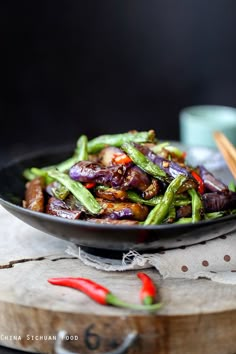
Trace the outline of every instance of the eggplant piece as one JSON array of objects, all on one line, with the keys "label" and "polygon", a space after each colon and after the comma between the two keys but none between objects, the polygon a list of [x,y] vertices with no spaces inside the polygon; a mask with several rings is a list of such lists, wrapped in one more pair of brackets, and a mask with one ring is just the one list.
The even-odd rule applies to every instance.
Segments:
[{"label": "eggplant piece", "polygon": [[44,187],[44,178],[42,177],[37,177],[34,179],[26,183],[25,199],[23,202],[23,207],[34,211],[43,212],[44,210],[44,191],[43,193]]},{"label": "eggplant piece", "polygon": [[71,210],[67,204],[63,201],[59,199],[52,197],[50,198],[49,199],[46,208],[46,213],[52,215],[64,218],[71,220],[80,219],[81,216],[83,212],[79,210]]},{"label": "eggplant piece", "polygon": [[206,212],[213,212],[227,210],[236,208],[236,192],[232,192],[230,191],[226,193],[211,192],[213,193],[206,193],[202,195],[202,199],[205,213]]},{"label": "eggplant piece", "polygon": [[127,169],[124,182],[122,187],[125,189],[137,189],[141,191],[144,191],[150,186],[151,182],[151,181],[147,173],[142,170],[137,166],[132,166],[128,168]]},{"label": "eggplant piece", "polygon": [[104,215],[107,217],[108,215],[110,219],[117,219],[128,218],[132,219],[133,217],[133,212],[131,208],[127,207],[117,207],[117,206],[111,211],[112,210],[105,209]]},{"label": "eggplant piece", "polygon": [[161,169],[165,171],[167,175],[171,176],[171,177],[175,178],[180,174],[184,175],[190,179],[192,179],[192,177],[188,170],[184,167],[177,163],[170,160],[164,158],[156,154],[152,151],[146,146],[138,144],[135,144],[135,147],[146,156],[149,160],[158,165]]},{"label": "eggplant piece", "polygon": [[228,188],[225,184],[215,177],[212,173],[207,170],[204,166],[200,165],[199,168],[199,172],[202,179],[206,188],[207,189],[212,192],[224,192],[228,190]]},{"label": "eggplant piece", "polygon": [[182,185],[177,192],[177,194],[180,194],[185,192],[191,189],[197,189],[197,182],[192,178],[190,178],[186,180]]},{"label": "eggplant piece", "polygon": [[122,165],[117,166],[113,166],[103,167],[101,164],[88,161],[81,161],[70,168],[69,174],[72,179],[81,182],[93,182],[105,185],[111,187],[118,187],[122,184],[126,170],[126,167]]},{"label": "eggplant piece", "polygon": [[187,190],[190,189],[196,189],[197,187],[197,183],[194,179],[191,174],[186,168],[179,164],[173,161],[164,158],[156,154],[152,151],[146,146],[138,144],[135,144],[135,147],[147,157],[151,161],[159,166],[162,170],[166,172],[166,174],[174,178],[181,174],[187,177],[187,180],[183,184],[179,190],[178,193],[182,193]]},{"label": "eggplant piece", "polygon": [[148,175],[137,166],[131,166],[127,167],[123,165],[109,166],[105,167],[97,163],[93,163],[89,161],[81,161],[73,166],[70,170],[69,174],[71,178],[77,181],[84,182],[93,182],[107,186],[117,188],[115,187],[120,187],[120,189],[125,189],[134,188],[138,189],[142,191],[146,189],[150,184],[150,179]]},{"label": "eggplant piece", "polygon": [[103,199],[97,198],[98,203],[100,204],[103,209],[103,217],[107,218],[108,217],[112,219],[132,219],[136,220],[141,221],[145,220],[148,214],[149,210],[147,206],[142,205],[138,203],[126,202],[113,202],[107,201]]},{"label": "eggplant piece", "polygon": [[160,192],[160,185],[158,180],[153,178],[152,179],[151,184],[143,191],[142,196],[145,200],[149,200],[155,196]]},{"label": "eggplant piece", "polygon": [[107,218],[102,219],[94,218],[88,218],[87,221],[100,224],[105,224],[122,225],[126,225],[128,226],[137,225],[139,222],[135,220],[125,220],[127,219],[118,220]]},{"label": "eggplant piece", "polygon": [[104,188],[98,188],[94,190],[97,197],[111,201],[122,201],[128,198],[126,191],[112,188],[102,189]]},{"label": "eggplant piece", "polygon": [[180,207],[176,209],[176,215],[177,219],[179,219],[185,217],[190,217],[192,214],[192,206],[190,203],[189,205],[185,205],[181,206]]},{"label": "eggplant piece", "polygon": [[60,183],[56,181],[54,181],[52,182],[46,186],[45,190],[48,195],[53,197],[54,195],[54,191],[56,187],[57,189],[60,185]]}]

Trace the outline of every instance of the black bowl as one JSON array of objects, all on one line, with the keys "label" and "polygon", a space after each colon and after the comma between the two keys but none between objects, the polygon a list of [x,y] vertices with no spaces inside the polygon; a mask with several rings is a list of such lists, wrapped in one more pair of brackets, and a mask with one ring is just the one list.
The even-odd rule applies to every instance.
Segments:
[{"label": "black bowl", "polygon": [[151,251],[163,249],[167,249],[194,244],[221,236],[236,229],[236,215],[227,216],[217,219],[202,221],[195,224],[166,224],[154,226],[146,226],[138,225],[130,226],[120,225],[98,224],[79,220],[73,221],[25,209],[21,205],[24,197],[25,181],[22,176],[22,172],[25,168],[34,166],[41,167],[51,165],[59,162],[72,155],[72,149],[69,147],[61,147],[53,150],[49,150],[26,157],[24,157],[7,165],[0,170],[0,202],[2,206],[12,214],[26,223],[53,236],[72,242],[91,251],[98,250],[119,251],[127,251],[131,249],[139,251]]}]

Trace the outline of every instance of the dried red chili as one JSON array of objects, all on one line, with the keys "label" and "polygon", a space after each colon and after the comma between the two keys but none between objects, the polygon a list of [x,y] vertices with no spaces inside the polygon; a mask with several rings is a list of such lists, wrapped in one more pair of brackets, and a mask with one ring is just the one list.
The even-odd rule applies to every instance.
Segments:
[{"label": "dried red chili", "polygon": [[150,304],[144,305],[132,304],[122,301],[106,288],[99,284],[91,280],[86,278],[68,277],[62,278],[54,278],[48,279],[48,282],[54,285],[67,286],[81,291],[87,295],[98,303],[104,305],[110,305],[118,307],[122,307],[130,309],[140,310],[153,311],[160,309],[161,303]]},{"label": "dried red chili", "polygon": [[119,164],[124,165],[128,164],[132,161],[130,157],[124,153],[115,153],[113,158],[112,161],[114,164],[118,164],[119,166]]},{"label": "dried red chili", "polygon": [[142,303],[146,305],[150,305],[154,303],[156,295],[156,288],[151,278],[146,274],[142,272],[139,272],[137,275],[140,279],[142,281],[143,285],[140,291],[140,298]]},{"label": "dried red chili", "polygon": [[96,183],[94,182],[89,182],[84,184],[85,188],[90,189],[94,188],[96,185]]},{"label": "dried red chili", "polygon": [[203,181],[199,174],[194,171],[191,172],[191,173],[194,178],[198,183],[198,192],[201,194],[203,194],[205,189],[205,186]]}]

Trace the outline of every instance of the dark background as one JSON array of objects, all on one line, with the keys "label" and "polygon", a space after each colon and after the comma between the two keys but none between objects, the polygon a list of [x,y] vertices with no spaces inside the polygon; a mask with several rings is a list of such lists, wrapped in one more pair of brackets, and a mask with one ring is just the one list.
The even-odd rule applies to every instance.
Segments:
[{"label": "dark background", "polygon": [[132,129],[145,130],[152,128],[156,129],[158,137],[165,139],[179,139],[178,114],[183,107],[195,104],[218,104],[236,106],[236,34],[235,30],[236,18],[236,1],[232,0],[132,1],[127,0],[123,1],[44,1],[1,1],[0,10],[1,65],[1,81],[0,114],[1,118],[0,145],[2,161],[45,146],[74,142],[82,132],[90,137],[104,133],[120,132]]}]

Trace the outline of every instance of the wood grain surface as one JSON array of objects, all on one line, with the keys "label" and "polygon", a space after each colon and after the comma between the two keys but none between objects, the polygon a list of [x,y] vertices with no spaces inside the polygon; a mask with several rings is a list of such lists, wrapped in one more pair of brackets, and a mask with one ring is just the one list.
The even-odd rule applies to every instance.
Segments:
[{"label": "wood grain surface", "polygon": [[190,354],[232,354],[236,353],[236,286],[220,284],[204,279],[193,280],[175,279],[162,280],[155,269],[145,270],[154,280],[159,290],[159,297],[163,303],[163,308],[155,314],[133,311],[98,305],[81,292],[69,288],[53,286],[47,282],[47,278],[62,276],[79,276],[88,277],[111,289],[113,293],[130,302],[139,303],[138,293],[140,288],[140,281],[136,275],[137,271],[117,272],[106,272],[87,267],[79,260],[69,256],[65,253],[68,243],[43,233],[34,229],[1,210],[4,215],[1,219],[0,236],[0,345],[21,350],[44,353],[53,353],[55,340],[59,331],[64,330],[71,336],[69,341],[65,341],[65,347],[80,353],[101,353],[113,350],[120,345],[128,333],[136,331],[139,336],[127,353]]}]

